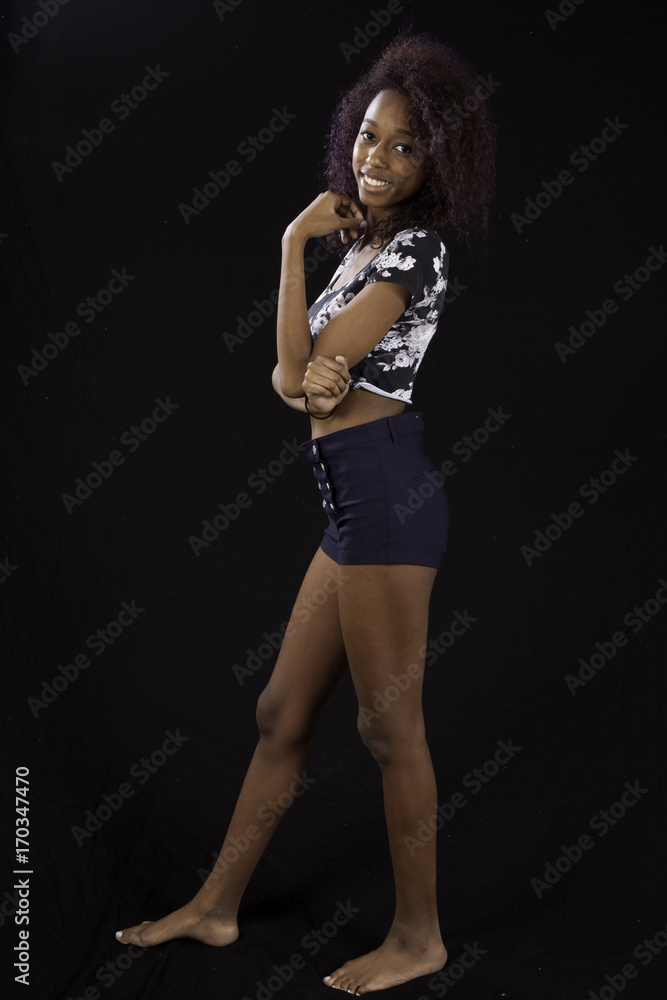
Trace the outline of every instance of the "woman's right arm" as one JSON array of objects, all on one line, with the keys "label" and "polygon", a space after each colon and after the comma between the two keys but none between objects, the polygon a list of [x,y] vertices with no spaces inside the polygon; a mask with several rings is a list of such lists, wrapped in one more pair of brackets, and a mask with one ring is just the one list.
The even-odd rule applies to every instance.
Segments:
[{"label": "woman's right arm", "polygon": [[272,374],[272,385],[277,394],[292,408],[302,413],[306,413],[305,404],[305,397],[287,397],[281,390],[279,364],[276,364]]}]

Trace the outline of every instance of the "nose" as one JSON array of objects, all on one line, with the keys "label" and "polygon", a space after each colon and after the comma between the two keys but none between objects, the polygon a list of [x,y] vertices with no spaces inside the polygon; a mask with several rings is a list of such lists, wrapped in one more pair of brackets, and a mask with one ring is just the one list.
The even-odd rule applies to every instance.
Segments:
[{"label": "nose", "polygon": [[387,156],[382,144],[378,142],[376,145],[369,149],[366,160],[369,166],[380,165],[386,165],[387,161]]}]

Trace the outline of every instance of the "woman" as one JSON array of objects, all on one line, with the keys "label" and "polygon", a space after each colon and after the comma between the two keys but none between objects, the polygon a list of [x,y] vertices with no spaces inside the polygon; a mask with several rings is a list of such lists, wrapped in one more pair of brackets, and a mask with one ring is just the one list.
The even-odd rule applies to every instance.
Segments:
[{"label": "woman", "polygon": [[[470,68],[452,51],[427,35],[397,38],[338,106],[328,142],[327,189],[286,228],[282,243],[282,269],[277,321],[278,362],[273,375],[273,387],[288,405],[311,415],[311,439],[302,446],[313,467],[329,523],[298,594],[296,610],[318,589],[330,595],[312,616],[292,615],[271,679],[260,697],[257,712],[260,739],[248,771],[215,869],[191,902],[168,916],[117,933],[121,942],[149,946],[182,936],[221,946],[238,938],[236,916],[242,893],[277,823],[274,812],[266,823],[266,802],[295,798],[320,711],[345,669],[349,668],[359,700],[359,733],[380,767],[396,894],[395,914],[386,938],[377,950],[348,962],[325,979],[328,986],[358,994],[384,989],[442,969],[447,957],[437,921],[435,837],[418,850],[411,847],[418,829],[436,813],[437,791],[424,729],[421,704],[429,599],[446,544],[449,511],[442,483],[422,451],[422,414],[408,410],[415,375],[443,308],[448,262],[446,248],[431,227],[449,225],[465,236],[484,230],[493,181],[494,129]],[[328,287],[308,311],[305,298],[304,249],[308,239],[325,235],[350,247]]]}]

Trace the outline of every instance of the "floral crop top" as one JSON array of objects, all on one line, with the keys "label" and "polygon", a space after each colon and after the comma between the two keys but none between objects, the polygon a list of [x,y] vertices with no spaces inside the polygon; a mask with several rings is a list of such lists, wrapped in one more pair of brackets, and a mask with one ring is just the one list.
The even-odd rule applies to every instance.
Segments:
[{"label": "floral crop top", "polygon": [[362,388],[381,395],[410,402],[416,373],[435,330],[443,307],[447,287],[448,257],[446,249],[439,236],[432,230],[411,229],[400,232],[348,282],[334,291],[332,287],[348,261],[353,248],[346,254],[327,286],[307,311],[313,343],[331,318],[350,301],[367,284],[377,281],[388,281],[408,287],[412,297],[408,307],[383,338],[364,359],[350,369],[352,390]]}]

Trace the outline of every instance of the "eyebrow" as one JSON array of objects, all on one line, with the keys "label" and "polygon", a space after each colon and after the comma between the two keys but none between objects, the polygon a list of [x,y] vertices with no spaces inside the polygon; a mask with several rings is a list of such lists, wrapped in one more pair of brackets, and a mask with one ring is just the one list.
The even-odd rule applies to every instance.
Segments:
[{"label": "eyebrow", "polygon": [[[407,135],[413,138],[412,132],[398,128],[394,130],[397,134],[398,133]],[[379,127],[377,122],[371,119],[364,118],[366,119],[362,120],[371,124],[377,128]]]}]

